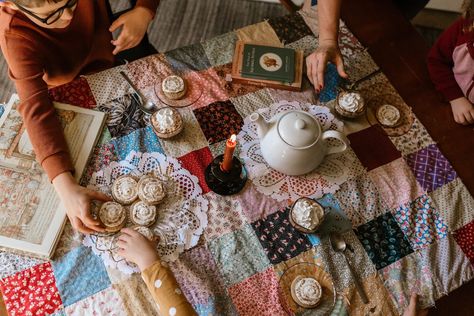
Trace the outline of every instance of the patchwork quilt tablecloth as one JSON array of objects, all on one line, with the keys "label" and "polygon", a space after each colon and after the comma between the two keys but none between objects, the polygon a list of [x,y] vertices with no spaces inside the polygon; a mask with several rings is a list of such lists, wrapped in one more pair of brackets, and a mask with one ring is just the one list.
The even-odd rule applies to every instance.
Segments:
[{"label": "patchwork quilt tablecloth", "polygon": [[[318,97],[314,95],[308,82],[304,83],[304,91],[299,93],[236,84],[228,81],[235,42],[239,39],[262,41],[268,44],[302,49],[307,56],[318,44],[316,14],[314,10],[272,19],[225,34],[201,43],[155,55],[72,82],[49,91],[53,100],[107,112],[109,116],[104,134],[93,155],[82,183],[87,186],[96,173],[128,157],[145,153],[170,157],[196,179],[207,205],[207,225],[195,247],[184,249],[168,263],[186,297],[200,315],[287,315],[281,295],[279,279],[286,269],[297,263],[306,262],[316,264],[331,275],[337,294],[333,315],[399,315],[407,305],[412,291],[419,292],[423,308],[434,305],[435,301],[473,278],[474,245],[474,200],[455,171],[426,130],[382,73],[361,84],[359,88],[369,103],[389,100],[407,109],[404,123],[395,129],[384,128],[368,118],[342,122],[330,114],[340,79],[331,65],[326,72],[326,87]],[[68,223],[53,259],[47,262],[0,251],[0,288],[8,311],[12,315],[156,315],[160,314],[139,274],[126,274],[107,264],[83,242],[83,236],[74,232]],[[255,110],[272,111],[278,106],[303,108],[320,113],[325,127],[342,130],[351,141],[351,149],[344,154],[326,159],[330,165],[322,176],[286,177],[276,172],[265,172],[265,165],[245,143],[250,134],[245,118]],[[179,109],[185,121],[184,131],[172,140],[161,140],[156,137],[130,96],[130,90],[118,71],[125,71],[140,90],[149,98],[160,104],[153,89],[159,79],[176,72],[190,74],[203,90],[200,99],[189,107]],[[232,133],[239,134],[241,147],[236,151],[248,166],[249,180],[241,193],[224,198],[211,192],[204,180],[204,170],[216,155],[222,154],[225,140]],[[289,224],[288,216],[291,200],[305,195],[317,199],[328,212],[324,227],[319,235],[303,235]],[[378,66],[342,22],[340,43],[348,73],[354,81],[376,70]],[[362,303],[343,257],[332,250],[326,233],[340,231],[352,250],[346,253],[371,302],[366,305]]]}]

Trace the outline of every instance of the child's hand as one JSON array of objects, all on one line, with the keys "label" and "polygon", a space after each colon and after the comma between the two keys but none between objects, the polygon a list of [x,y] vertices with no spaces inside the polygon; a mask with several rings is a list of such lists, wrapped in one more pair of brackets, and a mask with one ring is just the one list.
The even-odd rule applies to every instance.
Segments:
[{"label": "child's hand", "polygon": [[408,306],[405,310],[403,314],[403,316],[426,316],[428,313],[428,309],[418,310],[417,305],[418,305],[417,302],[418,296],[416,293],[412,293],[410,300],[410,302]]},{"label": "child's hand", "polygon": [[101,232],[104,231],[99,221],[93,219],[90,213],[90,205],[92,200],[107,201],[111,200],[108,196],[102,193],[85,188],[77,184],[70,172],[66,172],[59,175],[53,180],[53,184],[64,205],[66,208],[67,215],[72,224],[73,228],[83,233],[93,233],[97,231]]},{"label": "child's hand", "polygon": [[145,238],[145,237],[136,231],[130,228],[124,228],[121,230],[122,234],[118,238],[117,244],[119,248],[118,254],[123,257],[128,261],[135,263],[139,268],[141,272],[150,266],[159,259],[158,254],[154,246],[154,243]]},{"label": "child's hand", "polygon": [[463,97],[450,101],[453,114],[455,122],[465,125],[472,124],[474,123],[474,107],[470,101],[465,97]]},{"label": "child's hand", "polygon": [[153,17],[152,13],[147,9],[143,7],[135,7],[135,8],[123,14],[116,20],[112,24],[109,29],[110,32],[113,32],[117,29],[122,26],[122,29],[119,36],[116,40],[112,40],[111,42],[115,47],[113,54],[115,55],[124,50],[134,47],[140,43],[146,32],[149,24]]}]

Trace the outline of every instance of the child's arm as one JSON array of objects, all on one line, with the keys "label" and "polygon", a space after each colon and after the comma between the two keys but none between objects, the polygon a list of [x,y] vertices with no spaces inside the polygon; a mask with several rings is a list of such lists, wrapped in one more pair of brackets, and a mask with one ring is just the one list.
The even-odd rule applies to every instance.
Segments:
[{"label": "child's arm", "polygon": [[152,243],[143,236],[134,230],[129,228],[124,228],[118,242],[119,250],[119,254],[129,261],[135,263],[142,272],[142,277],[154,299],[162,315],[174,315],[181,316],[196,315],[196,313],[181,291],[172,272],[161,264],[157,252]]},{"label": "child's arm", "polygon": [[119,37],[115,40],[111,41],[115,47],[113,54],[115,55],[124,50],[132,48],[139,44],[146,32],[148,27],[154,16],[160,0],[138,0],[136,4],[135,8],[123,14],[114,21],[108,31],[113,32],[120,27],[122,27]]}]

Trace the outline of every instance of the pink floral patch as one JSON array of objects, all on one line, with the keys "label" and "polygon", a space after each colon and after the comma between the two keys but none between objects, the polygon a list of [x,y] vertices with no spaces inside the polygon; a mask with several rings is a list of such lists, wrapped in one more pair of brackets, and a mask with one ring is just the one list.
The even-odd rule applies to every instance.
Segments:
[{"label": "pink floral patch", "polygon": [[229,293],[237,310],[240,315],[266,315],[270,316],[285,315],[289,315],[283,308],[280,302],[279,287],[277,279],[273,268],[270,268],[265,271],[254,275],[244,281],[229,288]]},{"label": "pink floral patch", "polygon": [[[197,109],[208,105],[214,102],[219,101],[224,101],[230,99],[225,89],[226,82],[220,77],[217,74],[212,68],[207,70],[194,73],[197,75],[192,77],[200,87],[202,94],[200,98],[192,105],[192,109]],[[192,82],[189,84],[193,84]]]},{"label": "pink floral patch", "polygon": [[97,104],[89,85],[86,79],[81,77],[69,83],[55,87],[49,90],[49,95],[52,101],[60,102],[78,106],[86,108],[94,108]]},{"label": "pink floral patch", "polygon": [[51,265],[49,262],[36,266],[0,280],[0,287],[4,300],[6,308],[10,315],[33,315],[37,316],[48,315],[53,313],[62,307],[62,301],[59,294]]},{"label": "pink floral patch", "polygon": [[173,72],[170,66],[163,55],[158,54],[143,58],[127,64],[127,71],[130,78],[134,83],[138,89],[144,89],[150,86],[154,85],[161,79],[167,76],[172,74]]}]

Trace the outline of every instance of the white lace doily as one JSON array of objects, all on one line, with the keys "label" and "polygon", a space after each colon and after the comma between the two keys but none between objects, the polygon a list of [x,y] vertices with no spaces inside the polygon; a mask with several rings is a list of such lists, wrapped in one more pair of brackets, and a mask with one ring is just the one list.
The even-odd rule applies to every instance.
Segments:
[{"label": "white lace doily", "polygon": [[[112,162],[107,168],[93,174],[88,187],[110,195],[110,189],[114,180],[123,175],[128,174],[140,177],[146,174],[153,173],[163,181],[167,196],[157,207],[158,211],[158,218],[156,222],[151,228],[155,234],[161,238],[157,248],[161,260],[169,262],[176,260],[181,252],[196,245],[207,224],[207,218],[208,200],[202,196],[202,190],[198,183],[198,178],[190,174],[188,170],[183,168],[177,159],[169,157],[157,152],[149,153],[144,153],[132,151],[127,155],[126,159],[120,162]],[[83,245],[91,247],[94,252],[102,258],[106,266],[118,269],[125,273],[138,272],[138,268],[117,254],[116,238],[119,234],[109,236],[97,235],[86,235],[83,241]],[[132,222],[128,221],[127,226],[132,226]]]},{"label": "white lace doily", "polygon": [[[242,145],[240,156],[244,161],[250,178],[260,192],[273,198],[279,201],[288,200],[288,199],[295,200],[300,197],[320,198],[327,193],[334,193],[339,187],[343,183],[347,180],[350,173],[350,155],[341,154],[327,155],[319,167],[310,173],[302,176],[288,176],[273,169],[266,163],[260,151],[260,142],[257,132],[256,126],[247,116],[244,120],[244,125],[241,131],[238,135],[239,140]],[[323,131],[330,129],[342,132],[343,128],[343,123],[335,118],[328,108],[310,104],[301,104],[295,101],[280,101],[267,108],[259,109],[258,112],[268,121],[276,114],[290,110],[302,110],[314,115],[320,123]],[[330,139],[327,145],[334,146],[338,144]]]}]

